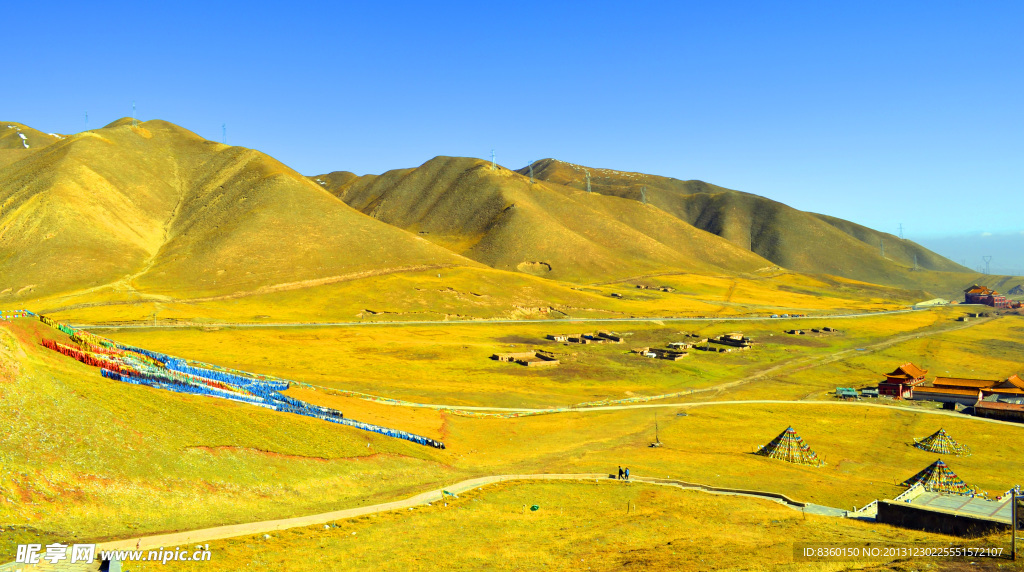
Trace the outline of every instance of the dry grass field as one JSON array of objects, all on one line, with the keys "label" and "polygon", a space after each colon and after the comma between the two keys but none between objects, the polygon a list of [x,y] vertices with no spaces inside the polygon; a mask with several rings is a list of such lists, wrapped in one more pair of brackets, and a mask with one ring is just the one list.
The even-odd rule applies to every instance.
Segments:
[{"label": "dry grass field", "polygon": [[[642,361],[622,353],[632,344],[576,346],[577,362],[538,372],[486,359],[499,348],[532,346],[548,325],[508,324],[341,328],[125,330],[110,335],[145,347],[334,387],[431,402],[513,406],[566,405],[584,400],[713,386],[788,361],[797,369],[690,400],[812,399],[813,403],[755,403],[575,412],[508,419],[466,417],[444,411],[392,406],[300,387],[289,391],[297,397],[338,407],[351,418],[416,432],[445,442],[449,448],[441,452],[349,428],[237,404],[122,384],[36,345],[38,337],[56,333],[29,319],[1,328],[5,359],[21,371],[0,386],[0,450],[6,471],[0,482],[0,518],[3,556],[24,540],[63,541],[122,537],[314,513],[396,499],[467,478],[495,474],[612,472],[617,465],[629,466],[635,475],[668,476],[705,484],[783,492],[794,499],[846,509],[900,493],[897,484],[935,459],[906,445],[942,427],[975,450],[974,456],[946,460],[965,481],[997,495],[1020,481],[1021,465],[1006,461],[1024,456],[1024,427],[896,408],[830,403],[825,391],[888,369],[903,356],[933,369],[965,367],[991,356],[985,375],[1012,373],[1021,318],[1007,317],[949,332],[950,312],[936,311],[836,321],[846,335],[803,340],[802,345],[768,343],[750,353],[695,356],[681,362]],[[791,424],[828,464],[820,469],[800,467],[749,454]],[[636,323],[631,338],[654,342],[683,328]],[[920,336],[867,355],[855,350],[897,334]],[[764,320],[743,329],[760,337],[788,325],[786,320]],[[638,548],[637,557],[665,563],[655,548]],[[734,329],[731,324],[709,323],[701,327],[712,334]],[[653,450],[655,413],[664,447]],[[835,362],[820,364],[835,352],[845,352]]]},{"label": "dry grass field", "polygon": [[[355,391],[416,402],[505,407],[562,407],[583,402],[702,389],[743,379],[775,368],[805,368],[838,352],[849,352],[903,335],[930,336],[933,332],[959,326],[945,310],[842,319],[800,320],[773,319],[737,322],[698,321],[688,322],[643,322],[459,323],[412,326],[389,325],[297,328],[216,328],[95,330],[123,342],[164,352],[275,375],[320,386]],[[629,353],[632,347],[663,347],[672,341],[685,341],[684,332],[710,337],[738,330],[760,342],[750,351],[722,354],[693,351],[681,361],[652,360]],[[562,363],[555,368],[533,369],[489,360],[492,353],[541,349],[553,352]],[[608,327],[624,335],[624,344],[565,344],[544,339],[549,334],[586,332]],[[784,330],[829,325],[843,331],[837,335],[789,337]],[[896,366],[880,361],[878,371],[861,373],[861,379],[829,378],[828,383],[865,383]],[[704,393],[693,399],[708,399]]]},{"label": "dry grass field", "polygon": [[[455,266],[364,275],[359,273],[326,281],[295,282],[214,296],[154,296],[113,286],[78,293],[46,297],[32,301],[27,305],[56,318],[82,323],[141,322],[179,322],[192,323],[229,322],[287,322],[431,320],[609,318],[653,316],[661,317],[770,315],[777,313],[840,313],[899,309],[926,298],[926,294],[838,279],[816,278],[784,271],[770,271],[747,276],[725,276],[675,273],[585,286],[492,269]],[[636,285],[672,287],[674,292],[640,289]]]},{"label": "dry grass field", "polygon": [[[804,570],[827,571],[853,569],[917,569],[934,567],[934,562],[890,559],[859,562],[792,562],[795,543],[827,543],[884,546],[947,546],[961,539],[844,519],[804,514],[772,502],[706,494],[638,483],[593,482],[571,483],[511,483],[470,491],[453,500],[410,511],[397,511],[274,533],[269,539],[256,535],[209,543],[210,562],[133,565],[133,570],[209,571],[214,572],[254,568],[292,572],[334,570],[633,570],[637,571],[770,570]],[[1006,534],[972,542],[976,545],[1007,546]]]}]

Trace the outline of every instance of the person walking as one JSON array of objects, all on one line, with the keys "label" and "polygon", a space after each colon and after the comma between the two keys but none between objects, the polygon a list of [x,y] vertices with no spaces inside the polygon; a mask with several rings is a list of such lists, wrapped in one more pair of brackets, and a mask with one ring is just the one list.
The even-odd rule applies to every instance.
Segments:
[{"label": "person walking", "polygon": [[629,481],[629,468],[627,467],[624,472],[625,480]]},{"label": "person walking", "polygon": [[618,480],[622,480],[624,475],[623,469],[620,465],[618,468],[618,474],[617,478]]}]

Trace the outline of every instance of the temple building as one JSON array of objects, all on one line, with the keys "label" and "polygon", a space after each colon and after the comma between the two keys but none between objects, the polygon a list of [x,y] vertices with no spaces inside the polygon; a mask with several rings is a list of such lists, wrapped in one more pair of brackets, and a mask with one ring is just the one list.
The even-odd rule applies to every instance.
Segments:
[{"label": "temple building", "polygon": [[981,379],[936,377],[931,386],[920,386],[914,388],[913,399],[949,403],[957,403],[967,406],[971,406],[982,403],[997,403],[1024,404],[1024,381],[1017,375],[1013,375],[1004,381]]},{"label": "temple building", "polygon": [[901,365],[892,372],[885,375],[886,381],[879,383],[878,390],[880,396],[887,396],[899,399],[913,399],[913,388],[923,383],[928,370],[923,370],[912,363],[908,362]]},{"label": "temple building", "polygon": [[1001,295],[997,292],[986,287],[975,284],[964,291],[965,300],[964,304],[978,304],[990,306],[997,308],[1011,308],[1012,304],[1005,296]]}]

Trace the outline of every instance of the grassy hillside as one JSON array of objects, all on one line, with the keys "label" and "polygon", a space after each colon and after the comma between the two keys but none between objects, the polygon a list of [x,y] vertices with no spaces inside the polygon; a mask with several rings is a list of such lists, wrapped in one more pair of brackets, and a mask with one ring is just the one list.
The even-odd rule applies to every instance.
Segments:
[{"label": "grassy hillside", "polygon": [[386,172],[382,175],[358,178],[343,172],[312,178],[355,208],[385,222],[416,233],[455,252],[501,270],[515,271],[575,282],[592,282],[674,270],[697,272],[750,272],[772,264],[709,233],[699,230],[656,207],[616,197],[591,194],[557,184],[542,182],[531,185],[528,178],[503,168],[491,169],[489,164],[477,159],[438,157],[417,168]]},{"label": "grassy hillside", "polygon": [[0,121],[0,149],[39,149],[50,145],[62,139],[61,135],[44,133],[20,123]]},{"label": "grassy hillside", "polygon": [[[900,493],[898,483],[935,460],[933,456],[906,445],[942,427],[973,449],[973,456],[948,460],[960,477],[996,495],[1018,482],[1020,463],[1007,463],[1024,453],[1023,427],[990,423],[967,416],[926,414],[904,409],[821,402],[727,404],[657,409],[662,448],[652,449],[655,410],[587,411],[507,419],[465,417],[449,412],[393,406],[298,388],[295,395],[342,408],[347,416],[443,439],[448,448],[440,451],[352,429],[221,400],[172,393],[104,379],[92,369],[39,347],[38,336],[60,337],[31,319],[0,326],[0,363],[17,363],[17,372],[0,370],[0,555],[10,557],[18,541],[67,542],[134,535],[321,512],[391,500],[475,476],[543,472],[609,472],[622,464],[638,475],[665,476],[714,485],[776,491],[796,499],[844,508]],[[198,331],[180,333],[181,341],[131,336],[157,350],[192,345],[198,355],[264,372],[325,374],[324,383],[352,386],[374,370],[393,370],[365,382],[376,394],[409,395],[405,387],[421,381],[421,396],[438,400],[487,393],[494,402],[518,395],[566,393],[563,389],[648,392],[672,381],[674,364],[649,361],[623,376],[612,347],[581,346],[577,363],[557,380],[542,372],[487,361],[476,328],[488,328],[486,345],[506,345],[541,333],[533,326],[461,326],[447,331],[389,326],[390,333],[287,329],[245,338]],[[839,385],[860,385],[903,360],[922,362],[934,372],[962,372],[990,353],[997,359],[979,376],[1018,371],[1020,317],[968,323],[967,329],[929,336],[931,327],[906,323],[905,315],[881,316],[859,327],[851,320],[835,348],[862,347],[898,328],[914,337],[880,355],[849,352],[839,363],[817,363],[829,339],[779,340],[781,347],[753,350],[746,356],[695,357],[707,377],[747,374],[741,362],[766,352],[790,362],[784,375],[736,387],[728,397],[788,398],[799,395],[831,400],[821,392]],[[797,466],[749,454],[791,424],[829,464],[820,468]],[[467,366],[497,371],[507,366],[500,384],[467,374]],[[649,329],[630,338],[666,339],[672,332]],[[677,372],[694,381],[697,372]]]},{"label": "grassy hillside", "polygon": [[64,137],[58,134],[47,134],[15,122],[0,122],[0,168],[31,155],[37,151],[58,141]]},{"label": "grassy hillside", "polygon": [[223,294],[277,284],[412,266],[473,263],[405,232],[358,213],[309,180],[261,152],[210,142],[165,121],[150,121],[133,128],[128,120],[121,120],[106,127],[68,137],[0,170],[0,302],[82,289],[102,288],[141,298],[173,294],[188,296]]},{"label": "grassy hillside", "polygon": [[40,347],[38,341],[43,335],[70,344],[66,337],[32,319],[0,324],[0,473],[0,563],[11,559],[17,539],[38,538],[67,541],[200,526],[321,511],[324,507],[356,505],[369,497],[402,498],[412,491],[465,475],[446,466],[444,451],[312,419],[221,400],[180,394],[117,382],[99,376],[97,370]]},{"label": "grassy hillside", "polygon": [[[726,225],[717,233],[701,216],[683,217],[686,201],[639,201],[623,189],[640,175],[614,172],[594,179],[595,193],[586,193],[570,175],[582,168],[554,162],[538,163],[536,184],[527,176],[477,160],[439,157],[418,168],[360,177],[346,171],[306,178],[258,151],[218,144],[165,121],[148,121],[134,128],[127,118],[96,130],[58,138],[12,123],[4,140],[8,147],[26,140],[31,147],[0,149],[9,162],[0,161],[0,303],[52,311],[118,306],[117,317],[192,319],[280,316],[304,320],[374,316],[463,318],[536,315],[591,316],[745,314],[772,310],[878,307],[940,295],[953,296],[979,277],[955,272],[911,268],[887,261],[872,270],[870,281],[899,285],[905,290],[879,289],[829,278],[807,280],[832,283],[835,288],[801,287],[796,273],[783,284],[774,279],[784,272],[735,236],[736,225]],[[860,273],[841,268],[858,250],[875,252],[839,228],[846,222],[810,216],[774,203],[780,211],[815,225],[820,236],[786,263],[840,276]],[[629,281],[657,281],[663,276],[682,291],[678,296],[628,290]],[[745,294],[710,304],[698,292],[729,279]],[[683,195],[666,183],[665,196],[755,197],[698,183],[704,191]],[[781,288],[797,293],[838,299],[824,302],[773,295]],[[433,289],[439,270],[458,278]],[[923,253],[920,266],[942,265]],[[92,310],[85,319],[104,318]]]},{"label": "grassy hillside", "polygon": [[[936,290],[927,286],[934,283],[934,276],[913,271],[916,256],[919,270],[942,272],[967,272],[967,269],[912,242],[834,217],[804,212],[760,196],[727,189],[699,181],[686,181],[650,175],[584,167],[551,159],[545,159],[532,164],[536,179],[582,189],[586,187],[586,172],[590,173],[592,190],[598,193],[647,202],[699,228],[722,237],[739,247],[753,252],[781,266],[801,272],[834,275],[876,283]],[[886,254],[881,253],[880,243],[884,244]],[[529,167],[517,171],[528,174]]]}]

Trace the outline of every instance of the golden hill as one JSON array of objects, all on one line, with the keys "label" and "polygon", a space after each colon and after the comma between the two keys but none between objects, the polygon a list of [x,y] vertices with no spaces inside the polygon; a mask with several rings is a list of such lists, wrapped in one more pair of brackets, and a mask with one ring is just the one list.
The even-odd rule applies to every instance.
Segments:
[{"label": "golden hill", "polygon": [[[586,172],[590,173],[592,190],[597,193],[648,203],[701,229],[722,237],[739,247],[753,252],[783,267],[806,273],[835,275],[874,283],[914,287],[925,286],[936,277],[928,273],[914,272],[915,254],[919,270],[947,273],[969,272],[969,270],[912,242],[834,217],[801,211],[764,197],[723,188],[700,181],[686,181],[638,173],[584,167],[551,159],[545,159],[532,164],[535,179],[581,189],[586,187]],[[530,171],[527,167],[517,171],[525,175]],[[884,257],[880,245],[884,243]]]},{"label": "golden hill", "polygon": [[[188,317],[190,304],[216,305],[222,313],[250,296],[253,315],[269,315],[255,300],[274,300],[279,307],[346,307],[345,315],[376,314],[382,289],[408,285],[395,308],[453,316],[501,315],[544,310],[543,300],[558,298],[576,310],[634,312],[629,300],[611,301],[609,292],[582,293],[577,286],[663,274],[767,278],[776,264],[807,273],[828,274],[949,296],[979,278],[956,271],[959,267],[911,243],[894,240],[883,260],[869,243],[878,233],[845,221],[802,212],[762,198],[708,185],[613,171],[592,170],[594,193],[584,191],[580,167],[548,160],[535,164],[536,184],[525,175],[474,159],[438,157],[419,167],[360,177],[345,171],[307,178],[259,151],[212,142],[165,121],[148,121],[135,128],[127,117],[100,129],[65,137],[51,136],[11,122],[0,153],[0,304],[44,300],[38,309],[83,308],[120,303],[152,309],[152,318],[174,305],[174,313]],[[481,305],[480,284],[501,284],[502,299],[486,309],[453,302],[450,288],[421,288],[418,281],[452,265],[461,269],[447,276]],[[322,303],[311,298],[328,291],[346,304]],[[914,272],[903,259],[916,251],[922,271]],[[638,200],[640,184],[648,185],[647,202]]]},{"label": "golden hill", "polygon": [[16,122],[0,122],[0,149],[37,149],[45,147],[54,143],[62,139],[62,136],[58,134],[47,134]]},{"label": "golden hill", "polygon": [[44,133],[19,123],[13,122],[0,122],[0,168],[30,155],[36,151],[52,144],[63,138],[61,135]]},{"label": "golden hill", "polygon": [[417,168],[391,171],[379,176],[358,177],[345,171],[310,178],[355,208],[375,218],[410,231],[462,255],[500,270],[516,271],[574,282],[597,282],[662,272],[744,273],[771,266],[768,261],[717,236],[698,229],[655,206],[618,197],[585,192],[552,182],[539,182],[531,185],[528,177],[500,167],[492,170],[488,162],[467,158],[437,157]]},{"label": "golden hill", "polygon": [[148,121],[135,128],[125,118],[102,128],[61,139],[0,169],[0,300],[25,298],[89,288],[108,288],[131,295],[172,294],[192,296],[228,293],[270,285],[409,266],[473,263],[408,233],[362,215],[295,171],[258,151],[211,142],[165,121]]}]

